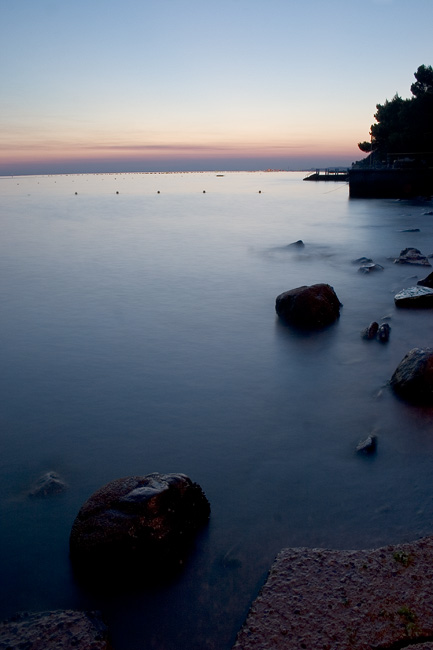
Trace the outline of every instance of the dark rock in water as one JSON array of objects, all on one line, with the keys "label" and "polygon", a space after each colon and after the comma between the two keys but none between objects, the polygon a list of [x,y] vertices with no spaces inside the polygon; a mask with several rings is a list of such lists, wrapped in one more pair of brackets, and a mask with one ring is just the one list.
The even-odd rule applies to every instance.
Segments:
[{"label": "dark rock in water", "polygon": [[433,348],[414,348],[405,355],[392,376],[390,383],[393,390],[403,398],[411,402],[423,404],[433,404]]},{"label": "dark rock in water", "polygon": [[395,295],[394,299],[396,306],[412,308],[433,308],[433,289],[422,286],[409,287],[411,288],[404,289]]},{"label": "dark rock in water", "polygon": [[371,434],[364,440],[359,443],[356,448],[357,453],[370,454],[375,453],[377,446],[377,437]]},{"label": "dark rock in water", "polygon": [[309,286],[302,286],[285,292],[277,296],[275,308],[279,317],[286,322],[302,329],[320,329],[338,320],[341,304],[333,288],[327,284],[317,284]]},{"label": "dark rock in water", "polygon": [[406,229],[400,230],[397,232],[420,232],[420,229],[418,228],[410,228]]},{"label": "dark rock in water", "polygon": [[432,272],[425,278],[417,282],[417,285],[424,286],[431,288],[433,288],[433,272]]},{"label": "dark rock in water", "polygon": [[42,475],[33,486],[28,495],[32,497],[45,497],[62,493],[67,489],[66,484],[60,476],[55,472],[50,471]]},{"label": "dark rock in water", "polygon": [[389,339],[390,333],[390,329],[391,329],[388,323],[384,323],[380,325],[377,335],[380,342],[387,342]]},{"label": "dark rock in water", "polygon": [[357,264],[364,265],[373,263],[373,260],[370,258],[364,257],[360,257],[360,258],[353,260],[352,261],[353,264]]},{"label": "dark rock in water", "polygon": [[298,241],[292,243],[288,245],[287,244],[287,248],[292,248],[301,249],[305,247],[305,245],[303,241],[302,240],[298,240]]},{"label": "dark rock in water", "polygon": [[200,486],[183,474],[165,474],[153,473],[145,476],[128,477],[115,480],[95,492],[81,508],[73,524],[70,537],[70,553],[76,569],[85,573],[86,579],[93,575],[102,575],[129,578],[137,572],[151,577],[175,570],[182,564],[197,531],[208,522],[210,511],[209,503]]},{"label": "dark rock in water", "polygon": [[361,332],[362,339],[363,338],[367,340],[372,340],[376,337],[379,327],[378,323],[374,321],[374,322],[370,323],[370,325]]},{"label": "dark rock in water", "polygon": [[82,612],[71,610],[34,613],[21,613],[0,624],[0,648],[4,649],[41,650],[94,650],[109,650],[108,634],[107,629],[99,614],[95,612]]},{"label": "dark rock in water", "polygon": [[376,271],[383,271],[384,267],[378,264],[372,263],[366,263],[359,267],[358,272],[360,272],[366,274]]},{"label": "dark rock in water", "polygon": [[407,264],[411,264],[427,266],[431,266],[430,262],[429,262],[427,257],[421,253],[418,249],[414,248],[406,248],[400,252],[399,257],[394,260],[394,263]]},{"label": "dark rock in water", "polygon": [[376,338],[381,342],[385,342],[389,340],[390,330],[391,329],[388,323],[384,323],[379,326],[377,322],[373,321],[368,327],[364,329],[361,333],[362,338],[368,340],[372,340]]}]

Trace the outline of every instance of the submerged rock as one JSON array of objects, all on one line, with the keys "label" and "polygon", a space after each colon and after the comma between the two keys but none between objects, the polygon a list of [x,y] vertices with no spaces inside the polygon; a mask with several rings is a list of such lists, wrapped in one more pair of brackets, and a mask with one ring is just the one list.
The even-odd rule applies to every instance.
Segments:
[{"label": "submerged rock", "polygon": [[413,348],[404,357],[393,374],[390,383],[393,390],[401,397],[414,403],[433,404],[433,348]]},{"label": "submerged rock", "polygon": [[280,318],[290,324],[303,329],[320,329],[334,322],[339,317],[341,304],[333,288],[327,284],[316,284],[309,286],[302,286],[285,292],[277,296],[275,306],[276,312]]},{"label": "submerged rock", "polygon": [[415,286],[405,289],[404,289],[395,295],[394,299],[396,306],[414,308],[433,308],[433,289],[423,286]]},{"label": "submerged rock", "polygon": [[386,342],[389,340],[390,332],[391,329],[388,323],[384,323],[380,325],[377,335],[380,342]]},{"label": "submerged rock", "polygon": [[373,263],[373,260],[370,258],[365,257],[361,257],[351,261],[354,264],[364,265]]},{"label": "submerged rock", "polygon": [[98,612],[83,612],[71,610],[50,611],[52,612],[30,613],[21,613],[0,624],[0,649],[47,650],[77,650],[109,650],[108,631]]},{"label": "submerged rock", "polygon": [[371,340],[375,339],[378,332],[379,326],[377,322],[373,321],[368,327],[364,329],[361,333],[362,338],[366,339],[367,340]]},{"label": "submerged rock", "polygon": [[29,496],[34,497],[45,497],[62,493],[67,489],[66,483],[64,481],[57,472],[49,471],[42,475],[36,482],[29,493]]},{"label": "submerged rock", "polygon": [[394,260],[394,263],[405,264],[410,264],[427,266],[431,266],[431,265],[427,257],[421,253],[418,249],[414,248],[406,248],[401,251],[399,257]]},{"label": "submerged rock", "polygon": [[377,446],[377,435],[370,434],[365,440],[359,442],[356,448],[357,453],[370,454],[375,453]]},{"label": "submerged rock", "polygon": [[165,474],[154,473],[144,476],[116,479],[95,492],[81,508],[73,524],[70,537],[70,548],[71,558],[76,568],[85,570],[89,574],[104,573],[108,576],[132,575],[136,571],[150,575],[164,572],[182,564],[195,534],[208,521],[210,513],[209,503],[200,486],[183,474]]},{"label": "submerged rock", "polygon": [[366,263],[359,267],[358,272],[360,272],[366,274],[377,271],[383,271],[384,267],[378,264],[372,262],[370,263]]},{"label": "submerged rock", "polygon": [[433,272],[432,272],[425,278],[417,282],[417,285],[433,288]]},{"label": "submerged rock", "polygon": [[301,240],[299,240],[297,241],[287,245],[287,248],[303,249],[305,246],[304,242]]}]

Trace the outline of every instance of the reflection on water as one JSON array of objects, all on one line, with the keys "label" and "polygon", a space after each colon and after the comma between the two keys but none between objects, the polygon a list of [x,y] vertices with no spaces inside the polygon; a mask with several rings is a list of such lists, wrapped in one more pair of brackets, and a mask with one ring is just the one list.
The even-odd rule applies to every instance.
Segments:
[{"label": "reflection on water", "polygon": [[[405,246],[415,246],[427,255],[433,252],[431,203],[365,200],[349,201],[346,185],[302,183],[302,173],[227,173],[223,178],[209,173],[72,176],[0,179],[2,232],[0,263],[1,321],[1,515],[0,567],[2,584],[1,619],[19,610],[97,607],[108,615],[117,650],[201,648],[228,649],[274,557],[283,546],[367,547],[408,540],[432,532],[433,496],[430,477],[433,465],[433,410],[410,407],[390,394],[387,383],[400,359],[414,346],[431,345],[432,313],[394,309],[393,293],[426,275],[425,269],[396,265],[391,262]],[[74,582],[68,559],[68,535],[79,506],[97,488],[116,477],[153,472],[185,472],[204,488],[213,508],[209,527],[199,538],[184,573],[170,584],[111,596],[85,590]],[[331,283],[343,305],[338,323],[319,333],[301,334],[280,323],[274,312],[275,296],[289,288],[318,282]],[[35,478],[50,469],[65,477],[70,490],[49,500],[30,500],[25,495]],[[363,340],[359,332],[373,320],[379,321],[390,316],[391,336],[388,344]],[[374,430],[378,437],[377,454],[366,458],[355,455],[356,444]],[[360,275],[352,260],[367,255],[386,269],[378,274]],[[300,251],[286,247],[301,238],[306,246]]]}]

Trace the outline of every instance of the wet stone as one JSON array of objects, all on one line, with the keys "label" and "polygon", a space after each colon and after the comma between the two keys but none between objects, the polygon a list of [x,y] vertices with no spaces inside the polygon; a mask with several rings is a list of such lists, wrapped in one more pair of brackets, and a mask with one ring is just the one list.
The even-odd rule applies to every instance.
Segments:
[{"label": "wet stone", "polygon": [[381,324],[378,330],[377,336],[380,342],[387,342],[389,339],[390,335],[390,331],[391,329],[388,323],[384,323],[382,324]]},{"label": "wet stone", "polygon": [[144,476],[128,477],[115,480],[99,489],[84,503],[73,524],[70,537],[70,552],[74,568],[80,576],[90,580],[103,577],[108,580],[112,578],[128,580],[139,574],[142,579],[173,571],[183,564],[198,530],[209,521],[210,505],[200,486],[184,474],[165,474],[153,473]]},{"label": "wet stone", "polygon": [[433,348],[412,348],[405,356],[399,364],[392,376],[390,383],[392,389],[401,397],[406,400],[411,402],[429,405],[433,404]]},{"label": "wet stone", "polygon": [[418,249],[414,248],[406,248],[401,251],[399,257],[394,260],[394,263],[405,264],[410,264],[427,266],[431,266],[431,265],[427,257],[421,253]]},{"label": "wet stone", "polygon": [[306,246],[302,240],[299,240],[287,245],[287,248],[302,249]]},{"label": "wet stone", "polygon": [[0,649],[5,650],[77,650],[109,650],[111,647],[108,640],[108,631],[99,613],[95,612],[83,612],[72,610],[57,610],[48,612],[32,613],[20,613],[0,624]]},{"label": "wet stone", "polygon": [[301,329],[320,329],[329,325],[336,321],[339,317],[341,304],[333,288],[327,284],[316,284],[309,286],[302,286],[285,292],[277,296],[275,305],[276,313],[285,322]]},{"label": "wet stone", "polygon": [[404,289],[395,295],[394,299],[396,306],[400,307],[417,308],[433,308],[433,289],[423,286],[416,286]]},{"label": "wet stone", "polygon": [[375,321],[373,321],[370,325],[361,332],[361,336],[366,340],[371,340],[375,339],[378,332],[379,326],[379,324]]},{"label": "wet stone", "polygon": [[356,448],[356,453],[367,454],[371,454],[375,452],[377,448],[377,436],[372,434],[364,440],[359,442]]},{"label": "wet stone", "polygon": [[35,483],[29,493],[29,496],[41,498],[59,494],[64,492],[67,488],[66,484],[58,473],[51,471],[42,475]]},{"label": "wet stone", "polygon": [[423,279],[419,280],[417,283],[417,285],[433,288],[433,272],[431,273]]},{"label": "wet stone", "polygon": [[373,263],[366,263],[359,267],[358,272],[365,274],[368,274],[372,272],[383,271],[384,267],[378,264],[376,264],[372,262]]}]

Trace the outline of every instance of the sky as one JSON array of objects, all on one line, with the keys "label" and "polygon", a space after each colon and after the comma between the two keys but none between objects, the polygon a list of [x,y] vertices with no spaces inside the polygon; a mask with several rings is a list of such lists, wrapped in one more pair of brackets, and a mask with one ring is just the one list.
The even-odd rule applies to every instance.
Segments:
[{"label": "sky", "polygon": [[97,172],[285,169],[294,170],[346,166],[364,157],[356,143],[367,139],[377,105],[397,94],[407,98],[418,66],[433,64],[433,0],[165,0],[0,0],[0,121],[0,175]]}]

